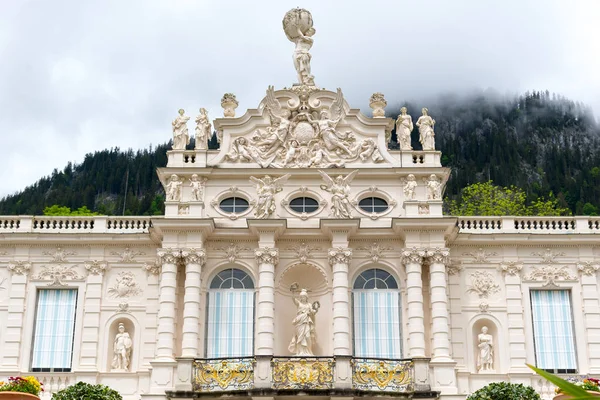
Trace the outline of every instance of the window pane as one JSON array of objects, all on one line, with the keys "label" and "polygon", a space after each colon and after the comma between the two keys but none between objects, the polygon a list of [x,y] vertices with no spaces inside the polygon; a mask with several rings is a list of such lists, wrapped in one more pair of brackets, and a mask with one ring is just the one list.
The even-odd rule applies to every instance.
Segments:
[{"label": "window pane", "polygon": [[53,290],[40,290],[38,293],[32,362],[31,367],[34,372],[43,370],[50,371],[60,371],[67,372],[71,370],[77,296],[77,289]]},{"label": "window pane", "polygon": [[225,199],[220,202],[219,206],[222,211],[230,213],[240,213],[246,211],[249,207],[248,201],[242,198],[238,197],[231,197]]},{"label": "window pane", "polygon": [[531,297],[532,317],[533,323],[535,348],[537,368],[558,372],[558,370],[569,370],[573,373],[577,368],[573,328],[572,311],[570,299],[570,292],[565,290],[531,290]]},{"label": "window pane", "polygon": [[380,213],[386,211],[389,207],[387,201],[381,198],[373,197],[369,197],[363,199],[359,201],[359,207],[366,212],[373,213]]},{"label": "window pane", "polygon": [[400,320],[399,293],[390,291],[358,291],[353,293],[354,321],[354,331],[355,357],[392,358],[398,359],[402,357],[401,345]]},{"label": "window pane", "polygon": [[299,197],[290,201],[290,208],[294,211],[300,213],[308,213],[315,212],[318,208],[318,203],[315,199],[308,197]]}]

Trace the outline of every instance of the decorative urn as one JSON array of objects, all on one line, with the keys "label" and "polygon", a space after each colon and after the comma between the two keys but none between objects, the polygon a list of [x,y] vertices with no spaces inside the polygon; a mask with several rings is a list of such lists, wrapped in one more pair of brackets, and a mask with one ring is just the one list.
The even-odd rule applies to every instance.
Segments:
[{"label": "decorative urn", "polygon": [[387,102],[384,97],[384,94],[378,92],[373,94],[370,98],[370,102],[369,104],[373,111],[372,114],[374,118],[381,118],[385,117],[385,112],[384,108],[387,106]]},{"label": "decorative urn", "polygon": [[225,93],[222,98],[221,101],[221,106],[223,107],[224,111],[224,116],[227,117],[235,117],[235,110],[238,106],[239,104],[237,100],[235,95],[232,93]]},{"label": "decorative urn", "polygon": [[38,400],[41,398],[37,396],[32,394],[20,392],[10,392],[6,391],[8,392],[0,392],[0,400]]}]

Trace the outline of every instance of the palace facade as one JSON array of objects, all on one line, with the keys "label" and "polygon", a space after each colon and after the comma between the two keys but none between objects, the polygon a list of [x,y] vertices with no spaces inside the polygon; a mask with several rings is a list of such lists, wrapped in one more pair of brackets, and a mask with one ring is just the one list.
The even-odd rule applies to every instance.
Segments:
[{"label": "palace facade", "polygon": [[[296,47],[293,55],[299,83],[280,90],[270,87],[258,107],[236,116],[237,101],[231,93],[222,97],[224,116],[210,122],[203,108],[195,121],[196,148],[189,150],[188,118],[182,109],[173,123],[173,149],[168,152],[168,164],[157,171],[167,196],[164,217],[81,217],[3,216],[0,225],[0,377],[35,374],[45,385],[44,397],[78,381],[105,384],[119,391],[125,399],[163,400],[201,397],[278,398],[301,394],[320,398],[389,397],[459,400],[494,380],[531,384],[546,399],[553,398],[553,387],[532,373],[526,364],[567,375],[600,375],[600,306],[599,301],[600,217],[450,217],[442,214],[442,194],[449,172],[440,162],[441,153],[435,149],[434,121],[426,112],[415,122],[424,150],[413,150],[409,144],[414,121],[405,110],[396,121],[385,117],[386,98],[378,92],[371,97],[372,117],[350,107],[341,92],[318,88],[310,71],[312,16],[299,8],[286,14],[283,30]],[[221,149],[208,151],[206,143],[214,125]],[[394,127],[402,147],[397,150],[387,148]]]}]

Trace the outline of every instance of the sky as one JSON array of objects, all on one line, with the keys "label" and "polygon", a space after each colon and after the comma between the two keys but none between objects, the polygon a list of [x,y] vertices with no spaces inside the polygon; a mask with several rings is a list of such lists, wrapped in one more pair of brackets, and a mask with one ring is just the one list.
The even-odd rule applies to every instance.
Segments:
[{"label": "sky", "polygon": [[211,119],[222,116],[220,100],[225,91],[235,93],[239,102],[238,114],[258,106],[268,86],[288,87],[297,80],[292,58],[293,46],[282,31],[282,18],[288,10],[299,6],[312,12],[315,30],[311,67],[317,86],[333,90],[340,86],[351,107],[369,111],[368,100],[373,92],[384,92],[389,106],[443,94],[492,89],[501,93],[521,93],[527,90],[548,90],[588,104],[600,117],[600,0],[505,0],[501,1],[459,0],[331,1],[293,0],[251,1],[157,0],[0,0],[0,197],[17,192],[70,162],[81,162],[86,153],[113,147],[138,149],[167,142],[172,137],[171,122],[182,107],[193,121],[200,107],[206,107]]}]

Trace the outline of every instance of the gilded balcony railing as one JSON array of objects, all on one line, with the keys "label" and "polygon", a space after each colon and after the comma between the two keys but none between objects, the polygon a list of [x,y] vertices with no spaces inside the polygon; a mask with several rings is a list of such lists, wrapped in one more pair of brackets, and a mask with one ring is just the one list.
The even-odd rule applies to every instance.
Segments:
[{"label": "gilded balcony railing", "polygon": [[288,358],[273,358],[271,362],[272,368],[272,385],[273,389],[289,389],[293,390],[322,389],[332,389],[334,382],[334,370],[335,362],[333,358],[307,357],[290,357]]},{"label": "gilded balcony railing", "polygon": [[414,392],[413,379],[414,372],[413,363],[411,360],[392,360],[378,359],[356,358],[352,360],[353,388],[362,391],[393,392]]},{"label": "gilded balcony railing", "polygon": [[193,364],[193,390],[198,392],[237,391],[253,389],[254,385],[254,366],[255,362],[254,358],[229,358],[225,359],[209,359],[195,360]]}]

